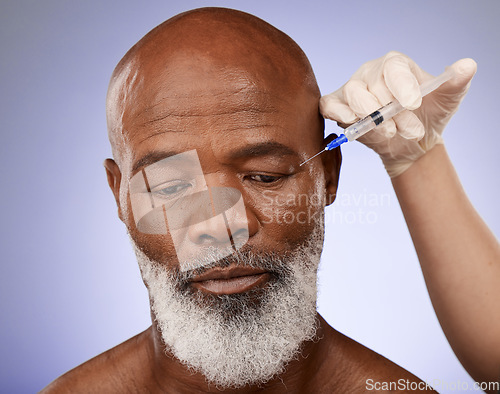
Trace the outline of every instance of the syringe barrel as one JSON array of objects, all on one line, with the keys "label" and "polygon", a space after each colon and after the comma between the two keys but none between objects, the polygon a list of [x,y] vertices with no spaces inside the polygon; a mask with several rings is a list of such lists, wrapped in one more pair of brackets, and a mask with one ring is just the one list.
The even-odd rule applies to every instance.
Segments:
[{"label": "syringe barrel", "polygon": [[[381,108],[345,129],[344,134],[350,142],[367,133],[378,125],[403,111],[404,109],[398,101],[394,100]],[[431,79],[421,84],[420,87],[422,97],[433,91],[454,76],[454,72],[451,67],[447,67],[445,71],[437,77]]]},{"label": "syringe barrel", "polygon": [[398,101],[392,101],[386,105],[345,129],[344,133],[348,140],[352,141],[367,133],[367,132],[371,130],[384,121],[390,119],[397,114],[403,111],[404,109]]}]

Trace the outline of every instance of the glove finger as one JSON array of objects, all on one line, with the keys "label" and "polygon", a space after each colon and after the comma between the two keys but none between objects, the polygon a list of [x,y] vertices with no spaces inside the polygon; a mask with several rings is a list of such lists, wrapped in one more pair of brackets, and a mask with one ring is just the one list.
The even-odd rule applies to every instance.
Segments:
[{"label": "glove finger", "polygon": [[333,93],[321,97],[319,104],[320,112],[324,118],[330,119],[342,123],[347,124],[351,124],[358,120],[357,116],[347,104],[337,94]]},{"label": "glove finger", "polygon": [[425,129],[422,123],[415,114],[410,111],[403,111],[392,118],[397,128],[398,134],[404,138],[408,140],[414,140],[419,141],[424,137],[425,133]]},{"label": "glove finger", "polygon": [[382,79],[376,79],[368,83],[368,90],[377,98],[381,105],[385,105],[390,102],[395,100],[394,96],[388,88],[384,80]]},{"label": "glove finger", "polygon": [[[360,119],[370,114],[378,109],[382,106],[376,97],[367,89],[367,85],[363,82],[358,80],[351,80],[344,85],[343,92],[344,98],[349,106]],[[396,126],[392,120],[388,120],[374,129],[376,131],[371,131],[370,134],[374,132],[387,138],[392,138],[396,133]]]},{"label": "glove finger", "polygon": [[422,99],[418,81],[414,71],[417,67],[413,61],[404,55],[398,54],[388,58],[384,64],[383,74],[385,82],[388,88],[393,95],[400,103],[404,107],[411,110],[418,108],[421,105]]},{"label": "glove finger", "polygon": [[390,139],[395,136],[397,132],[397,128],[393,120],[391,119],[385,121],[380,125],[377,126],[366,134],[367,140],[378,141],[385,139]]},{"label": "glove finger", "polygon": [[371,113],[381,107],[381,105],[377,98],[367,89],[367,85],[363,81],[357,80],[350,80],[343,86],[343,94],[345,101],[356,115],[361,118]]}]

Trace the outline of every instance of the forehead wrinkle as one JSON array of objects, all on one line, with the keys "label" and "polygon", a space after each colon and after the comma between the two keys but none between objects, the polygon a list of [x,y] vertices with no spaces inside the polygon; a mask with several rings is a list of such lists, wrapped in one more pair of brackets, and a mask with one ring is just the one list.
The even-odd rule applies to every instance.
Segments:
[{"label": "forehead wrinkle", "polygon": [[[223,81],[214,81],[205,85],[198,86],[195,90],[188,92],[176,89],[171,90],[170,86],[165,87],[166,92],[171,91],[171,95],[163,92],[162,97],[151,104],[143,103],[144,107],[139,110],[131,110],[130,119],[139,126],[148,124],[171,117],[187,117],[220,116],[240,113],[259,114],[267,114],[277,111],[282,101],[289,105],[284,98],[277,94],[271,94],[264,88],[258,88],[253,84],[248,84],[243,87],[236,87],[218,86],[214,88],[213,83],[223,85]],[[141,124],[136,121],[142,118],[146,118]],[[136,102],[132,108],[137,108]],[[196,85],[195,80],[192,85]]]},{"label": "forehead wrinkle", "polygon": [[[224,127],[224,131],[228,132],[233,131],[245,130],[260,129],[268,128],[283,129],[281,125],[272,124],[268,123],[248,123],[246,124],[242,122],[238,126],[230,127]],[[163,134],[174,133],[183,133],[187,131],[183,130],[177,130],[173,129],[171,130],[162,128],[162,130],[152,133],[137,141],[140,144],[146,141],[151,138],[159,136]],[[230,137],[230,135],[227,136]]]},{"label": "forehead wrinkle", "polygon": [[[155,111],[158,107],[175,108],[189,108],[188,104],[192,104],[196,108],[197,101],[201,99],[209,98],[210,108],[220,106],[225,109],[216,111],[213,113],[225,113],[227,106],[233,107],[237,110],[243,110],[247,109],[262,112],[268,112],[277,108],[273,101],[281,101],[288,105],[290,104],[286,97],[281,97],[277,94],[271,94],[264,88],[242,88],[237,91],[225,90],[214,91],[209,85],[203,88],[189,93],[183,92],[176,92],[171,95],[163,95],[160,99],[153,103],[145,106],[141,112],[146,113]],[[200,104],[197,109],[203,108],[208,103],[204,102],[202,107]],[[179,102],[187,103],[179,106]]]},{"label": "forehead wrinkle", "polygon": [[[243,109],[239,110],[221,110],[220,112],[207,114],[195,114],[183,112],[184,113],[174,113],[170,112],[164,115],[154,119],[148,120],[138,126],[146,126],[154,123],[159,122],[168,118],[185,118],[187,117],[192,118],[215,117],[219,117],[221,116],[245,113],[250,114],[267,114],[275,112],[269,108],[269,110],[253,109]],[[179,132],[182,130],[171,130],[174,131]]]},{"label": "forehead wrinkle", "polygon": [[195,108],[186,108],[179,111],[178,106],[175,108],[165,108],[162,115],[159,111],[155,111],[158,115],[154,118],[150,117],[145,119],[138,114],[134,120],[130,119],[130,125],[129,130],[134,130],[134,134],[139,135],[145,133],[146,137],[141,138],[138,142],[143,142],[146,138],[168,132],[204,131],[221,129],[225,130],[252,129],[267,127],[278,127],[280,122],[272,122],[273,115],[279,115],[285,108],[280,108],[274,104],[265,102],[260,104],[253,102],[248,103],[244,102],[230,107],[218,105],[214,108],[206,108],[202,110]]}]

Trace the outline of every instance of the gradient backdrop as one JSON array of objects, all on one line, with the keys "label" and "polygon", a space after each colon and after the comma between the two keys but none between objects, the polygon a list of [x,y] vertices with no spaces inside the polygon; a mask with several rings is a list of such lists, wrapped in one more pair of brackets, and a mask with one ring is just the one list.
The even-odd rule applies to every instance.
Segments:
[{"label": "gradient backdrop", "polygon": [[[498,114],[500,59],[500,1],[399,1],[195,1],[49,1],[3,0],[0,4],[0,115],[2,187],[1,265],[0,392],[5,393],[27,393],[37,391],[64,372],[150,326],[147,295],[122,223],[117,219],[115,203],[108,188],[102,161],[111,154],[107,141],[104,104],[108,81],[115,64],[136,41],[163,20],[185,10],[210,5],[236,8],[260,16],[295,39],[310,58],[323,94],[339,88],[362,63],[396,49],[409,55],[426,70],[436,75],[460,57],[473,57],[480,67],[467,97],[445,132],[447,147],[472,202],[498,236],[500,232],[499,209],[499,129],[493,120]],[[320,275],[319,309],[328,322],[342,332],[396,362],[444,392],[453,392],[454,385],[473,384],[447,343],[433,311],[415,253],[390,182],[377,156],[359,143],[351,143],[343,149],[344,161],[337,204],[327,209],[327,233]],[[327,132],[338,129],[329,122]]]}]

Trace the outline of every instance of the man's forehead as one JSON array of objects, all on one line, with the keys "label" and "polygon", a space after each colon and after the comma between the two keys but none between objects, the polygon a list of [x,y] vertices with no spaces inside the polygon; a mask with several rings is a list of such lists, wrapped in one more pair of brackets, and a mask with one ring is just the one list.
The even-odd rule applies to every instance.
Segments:
[{"label": "man's forehead", "polygon": [[304,148],[311,144],[316,138],[311,129],[316,121],[318,107],[310,104],[309,100],[296,96],[292,99],[278,92],[258,88],[255,84],[238,81],[231,88],[218,86],[212,79],[206,84],[219,94],[209,94],[210,89],[206,90],[199,85],[199,95],[195,90],[190,94],[183,93],[176,95],[172,93],[155,97],[156,102],[140,111],[126,112],[123,134],[132,154],[133,163],[149,155],[148,163],[162,158],[162,152],[172,155],[196,148],[204,159],[206,151],[218,151],[219,158],[233,156],[237,158],[250,157],[259,154],[270,154],[273,148],[278,148],[273,155],[283,154],[288,146],[289,150],[298,150],[299,145]]},{"label": "man's forehead", "polygon": [[176,17],[155,29],[146,36],[122,59],[113,76],[108,96],[108,125],[111,143],[124,150],[123,141],[132,146],[159,133],[199,132],[223,128],[228,132],[244,129],[258,129],[264,127],[286,127],[276,114],[281,113],[283,118],[297,116],[297,111],[302,111],[317,124],[319,92],[311,69],[303,53],[290,38],[259,19],[246,14],[227,10],[219,12],[201,10],[186,16]]},{"label": "man's forehead", "polygon": [[163,134],[175,134],[182,133],[189,136],[162,136],[172,141],[182,142],[184,138],[196,138],[205,137],[207,133],[216,134],[222,132],[225,138],[241,138],[241,132],[248,131],[266,134],[286,131],[290,134],[297,123],[301,123],[299,119],[302,113],[317,112],[316,102],[302,92],[291,94],[286,88],[270,83],[244,68],[226,65],[201,56],[193,59],[180,53],[168,62],[168,66],[157,72],[150,72],[132,80],[136,87],[129,97],[135,98],[127,103],[123,116],[123,132],[132,149],[144,143],[148,144],[147,140]]},{"label": "man's forehead", "polygon": [[129,96],[134,98],[128,101],[124,109],[125,128],[140,128],[147,127],[156,122],[162,123],[162,128],[175,132],[179,131],[180,122],[195,117],[212,117],[206,122],[214,122],[215,118],[238,113],[269,113],[277,111],[279,107],[286,107],[292,104],[291,95],[285,93],[286,89],[271,85],[262,80],[258,79],[247,70],[239,68],[213,64],[205,58],[199,62],[182,58],[178,61],[172,61],[162,70],[158,72],[145,72],[134,83],[134,92]]}]

